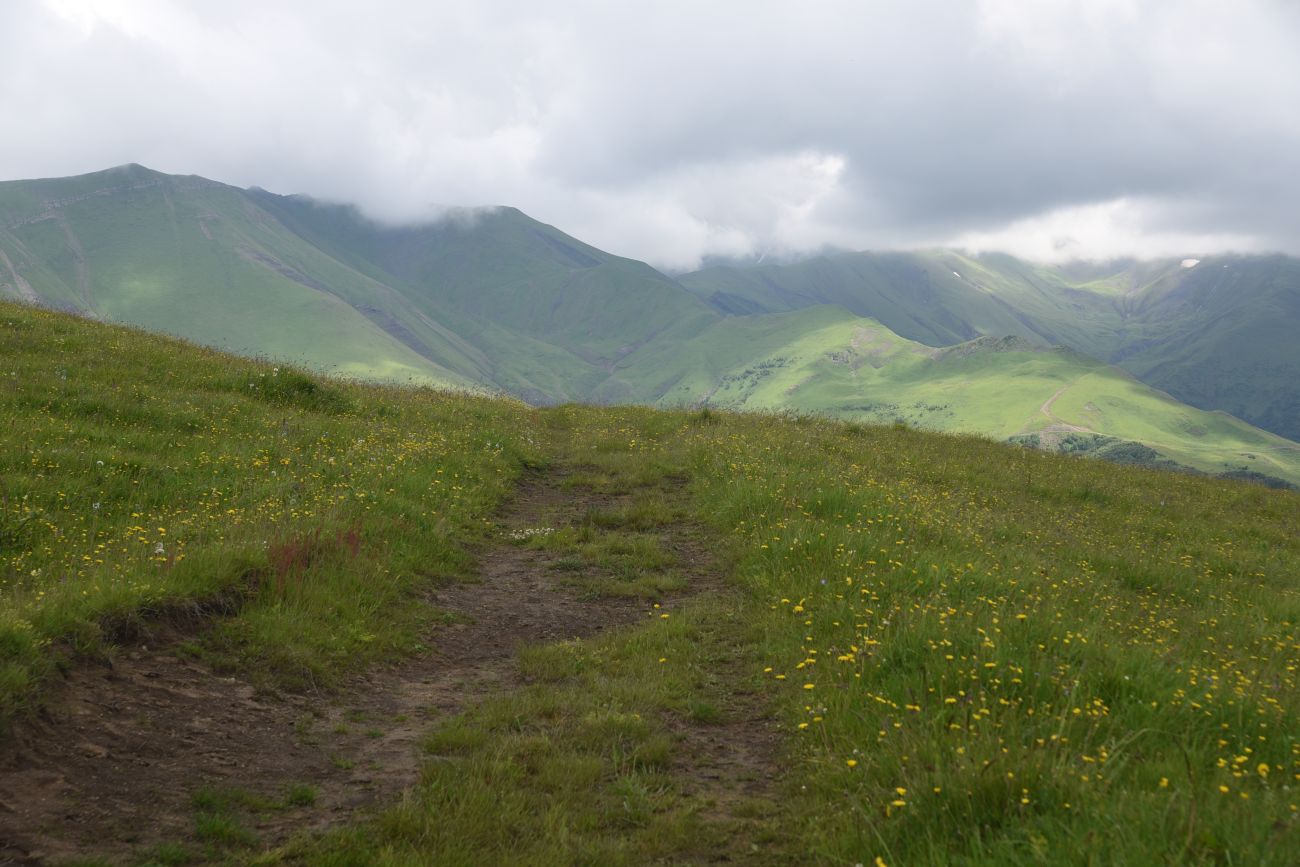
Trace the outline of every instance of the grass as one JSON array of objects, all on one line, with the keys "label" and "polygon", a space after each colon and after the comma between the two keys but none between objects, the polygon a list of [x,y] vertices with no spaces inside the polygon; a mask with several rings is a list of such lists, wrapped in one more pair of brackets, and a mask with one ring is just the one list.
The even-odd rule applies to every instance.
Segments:
[{"label": "grass", "polygon": [[[468,570],[467,543],[486,538],[485,519],[525,464],[567,467],[573,490],[633,493],[629,508],[593,508],[576,527],[517,541],[613,574],[664,554],[650,542],[669,524],[699,526],[731,583],[648,613],[643,623],[593,639],[525,649],[518,659],[529,685],[494,697],[432,727],[421,783],[378,815],[269,852],[241,848],[240,805],[204,794],[195,834],[259,863],[644,863],[651,860],[846,863],[1290,863],[1300,842],[1300,495],[1255,485],[1139,469],[1011,448],[985,439],[816,418],[567,406],[536,412],[508,402],[312,381],[335,398],[314,407],[267,399],[259,386],[273,368],[51,314],[6,307],[6,367],[19,387],[0,394],[23,432],[0,431],[7,533],[3,559],[4,698],[11,713],[32,705],[45,675],[71,653],[103,653],[122,623],[237,590],[243,603],[196,647],[245,674],[263,670],[286,683],[327,682],[349,668],[411,650],[426,619],[411,594]],[[708,754],[706,735],[766,714],[780,725],[781,741],[754,780],[726,777],[710,788],[693,763]]]},{"label": "grass", "polygon": [[1294,687],[1300,656],[1300,601],[1294,579],[1299,551],[1296,495],[1006,450],[982,440],[938,437],[890,426],[849,431],[836,424],[735,419],[725,436],[684,428],[680,436],[701,438],[694,453],[702,509],[744,549],[738,576],[767,605],[761,616],[771,686],[799,734],[801,793],[793,812],[803,817],[806,849],[827,861],[1077,862],[1080,851],[1099,862],[1152,863],[1161,861],[1283,863],[1296,837],[1300,753]]},{"label": "grass", "polygon": [[457,580],[473,565],[465,545],[486,531],[484,523],[536,449],[529,441],[533,413],[519,404],[424,391],[389,390],[334,381],[37,310],[5,304],[0,314],[6,386],[0,400],[0,494],[0,720],[25,709],[67,650],[94,653],[154,620],[239,609],[197,652],[213,664],[253,668],[278,686],[329,683],[343,670],[414,648],[429,611],[398,604],[432,582]]},{"label": "grass", "polygon": [[564,528],[555,532],[529,537],[524,544],[561,555],[549,565],[552,570],[567,573],[563,583],[589,596],[630,596],[653,599],[685,588],[685,580],[674,567],[677,558],[663,548],[661,537],[655,533],[613,529],[625,525],[613,522],[625,520],[623,515],[599,512],[585,516],[587,522],[575,528]]},{"label": "grass", "polygon": [[219,848],[240,847],[250,847],[257,844],[257,836],[242,825],[238,820],[227,815],[203,812],[195,815],[195,836],[199,841]]},{"label": "grass", "polygon": [[[937,436],[900,427],[845,426],[833,421],[570,408],[551,411],[545,426],[573,433],[578,454],[596,455],[619,476],[688,471],[693,478],[690,512],[709,523],[739,559],[734,621],[744,623],[736,665],[753,676],[789,732],[780,808],[760,825],[780,843],[753,856],[837,863],[1077,863],[1080,857],[1100,863],[1288,863],[1299,833],[1300,728],[1296,726],[1296,672],[1300,664],[1297,497],[1292,493],[1008,449],[985,440]],[[665,641],[686,621],[669,619],[619,637],[529,651],[520,664],[546,686],[489,703],[436,734],[432,776],[394,820],[340,833],[357,852],[407,852],[389,864],[435,856],[457,864],[461,832],[480,843],[510,838],[486,807],[498,798],[519,799],[501,822],[521,822],[541,802],[529,800],[548,775],[526,761],[529,749],[559,750],[565,763],[583,754],[580,710],[621,693],[616,680],[631,651],[645,669],[632,681],[643,690]],[[668,857],[629,831],[617,839],[634,850],[609,848],[610,826],[581,824],[588,808],[611,823],[618,811],[598,800],[562,810],[582,832],[546,837],[556,819],[531,824],[537,849],[492,850],[545,862]],[[681,694],[683,717],[711,725],[711,698]],[[651,718],[663,699],[644,693],[615,707]],[[689,821],[669,799],[654,809],[679,828]],[[744,688],[734,669],[720,680],[723,696]],[[604,786],[621,778],[604,765]],[[573,678],[584,678],[581,691],[564,690]],[[475,782],[457,787],[468,767]]]},{"label": "grass", "polygon": [[152,848],[147,854],[142,866],[160,865],[160,867],[173,867],[173,865],[184,865],[194,863],[197,859],[196,854],[184,845],[173,843],[164,843]]},{"label": "grass", "polygon": [[[647,622],[601,638],[525,648],[519,655],[519,668],[530,685],[484,702],[433,726],[422,745],[428,757],[420,784],[374,820],[290,844],[275,856],[289,863],[331,864],[512,863],[549,864],[639,864],[662,859],[708,862],[743,850],[752,859],[779,864],[785,850],[773,817],[781,811],[770,795],[751,797],[741,815],[718,819],[694,775],[694,764],[706,758],[691,741],[691,730],[726,723],[736,705],[735,683],[716,674],[742,671],[757,641],[738,597],[704,594],[665,608],[647,606]],[[652,513],[654,493],[621,515]],[[605,480],[618,486],[627,476],[614,470]],[[757,683],[742,672],[737,679]]]}]

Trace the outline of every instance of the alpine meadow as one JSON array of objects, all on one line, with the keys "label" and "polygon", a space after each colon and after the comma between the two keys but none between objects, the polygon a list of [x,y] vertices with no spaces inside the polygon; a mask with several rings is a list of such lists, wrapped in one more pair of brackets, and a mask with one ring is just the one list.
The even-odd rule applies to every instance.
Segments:
[{"label": "alpine meadow", "polygon": [[226,3],[24,0],[0,8],[0,92],[11,118],[0,141],[0,867],[462,867],[1179,865],[1292,867],[1300,862],[1300,120],[1300,13],[1273,0],[1215,4],[899,0],[717,3]]},{"label": "alpine meadow", "polygon": [[[160,652],[250,686],[265,703],[300,694],[281,748],[329,757],[284,780],[266,772],[265,743],[211,749],[187,739],[176,762],[195,772],[148,796],[149,824],[122,835],[120,810],[76,797],[94,773],[33,802],[74,812],[77,821],[31,827],[24,808],[4,815],[5,839],[71,863],[193,863],[645,862],[743,856],[754,861],[1074,861],[1084,847],[1099,860],[1288,863],[1297,825],[1296,669],[1300,663],[1297,494],[1259,486],[1053,455],[975,438],[793,415],[567,406],[536,410],[510,400],[343,382],[13,304],[3,309],[6,355],[4,505],[4,707],[20,753],[55,761],[38,739],[67,733],[58,716],[90,678],[127,693],[134,681],[110,674]],[[350,726],[377,740],[411,714],[330,716],[362,701],[369,666],[401,669],[479,618],[526,615],[540,592],[589,608],[597,633],[555,614],[559,641],[501,650],[498,692],[463,683],[446,714],[427,711],[410,760],[420,766],[406,795],[322,832],[315,804],[336,802],[337,768],[357,759]],[[123,774],[130,723],[162,742],[180,738],[158,685],[142,721],[108,711],[74,751],[104,750],[97,774]],[[530,555],[543,586],[467,616],[441,600],[464,598],[498,558]],[[555,488],[518,527],[503,506],[520,486]],[[1,797],[12,805],[40,776],[10,769]]]}]

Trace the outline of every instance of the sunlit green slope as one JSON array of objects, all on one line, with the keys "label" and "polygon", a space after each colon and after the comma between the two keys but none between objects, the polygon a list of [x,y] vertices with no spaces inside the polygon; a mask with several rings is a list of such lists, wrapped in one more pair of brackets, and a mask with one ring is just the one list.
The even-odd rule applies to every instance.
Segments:
[{"label": "sunlit green slope", "polygon": [[[653,399],[664,406],[704,404],[731,409],[794,410],[876,422],[901,421],[928,429],[980,434],[1000,439],[1020,436],[1043,447],[1085,450],[1105,444],[1104,437],[1144,445],[1179,464],[1214,473],[1247,470],[1300,483],[1300,446],[1226,414],[1195,409],[1145,385],[1123,371],[1070,350],[1039,347],[1022,338],[981,338],[941,350],[902,338],[880,324],[831,307],[821,306],[777,315],[728,318],[670,357],[634,358],[640,368],[660,371]],[[652,387],[643,380],[627,389]]]},{"label": "sunlit green slope", "polygon": [[981,336],[1020,336],[1040,343],[1070,347],[1124,367],[1148,384],[1204,409],[1221,409],[1292,439],[1300,438],[1300,353],[1295,335],[1300,332],[1300,261],[1285,256],[1219,256],[1198,260],[1119,261],[1099,264],[1035,265],[1004,254],[964,255],[949,250],[901,253],[839,253],[781,265],[710,268],[681,277],[682,282],[722,312],[741,314],[790,310],[832,303],[859,315],[873,317],[901,335],[931,346],[944,346]]}]

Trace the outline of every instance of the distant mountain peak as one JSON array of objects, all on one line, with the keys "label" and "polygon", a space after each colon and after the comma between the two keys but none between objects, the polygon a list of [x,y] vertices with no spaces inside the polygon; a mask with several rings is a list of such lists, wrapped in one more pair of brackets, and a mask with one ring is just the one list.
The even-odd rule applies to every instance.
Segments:
[{"label": "distant mountain peak", "polygon": [[105,177],[118,177],[133,181],[163,179],[171,176],[167,174],[147,167],[138,163],[132,162],[109,168],[101,172],[89,173],[89,175],[101,175]]}]

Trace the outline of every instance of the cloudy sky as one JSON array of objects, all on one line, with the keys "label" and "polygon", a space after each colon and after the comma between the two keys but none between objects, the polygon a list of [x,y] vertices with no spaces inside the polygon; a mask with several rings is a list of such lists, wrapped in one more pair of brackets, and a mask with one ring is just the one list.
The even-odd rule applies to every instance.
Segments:
[{"label": "cloudy sky", "polygon": [[677,270],[709,256],[791,255],[831,246],[861,249],[946,244],[1003,249],[1041,259],[1276,249],[1300,253],[1300,2],[1186,0],[804,0],[444,2],[7,0],[0,4],[0,178],[60,176],[126,163],[359,204],[378,219],[428,219],[439,205],[510,204],[603,248]]}]

